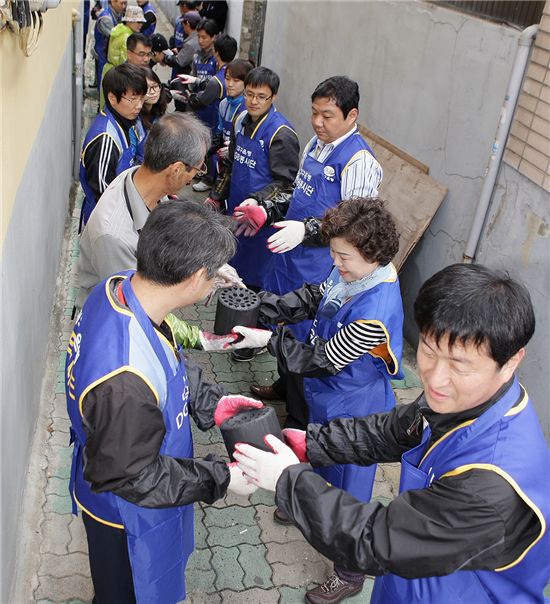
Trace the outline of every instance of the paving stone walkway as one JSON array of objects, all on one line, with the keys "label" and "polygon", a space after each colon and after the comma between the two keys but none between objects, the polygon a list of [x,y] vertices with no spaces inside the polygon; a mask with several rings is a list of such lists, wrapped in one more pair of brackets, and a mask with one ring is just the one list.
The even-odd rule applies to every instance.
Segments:
[{"label": "paving stone walkway", "polygon": [[[68,486],[72,449],[69,445],[69,427],[64,390],[64,366],[66,350],[72,327],[71,317],[76,293],[75,268],[79,253],[78,224],[82,193],[77,190],[67,226],[65,248],[59,272],[56,306],[53,312],[51,343],[37,433],[33,447],[25,516],[26,533],[24,553],[18,564],[17,602],[68,603],[91,602],[93,595],[87,556],[87,544],[81,519],[72,515]],[[310,547],[296,528],[279,526],[271,519],[275,507],[272,493],[257,491],[250,500],[230,495],[212,505],[197,504],[195,529],[196,549],[187,566],[188,602],[192,604],[291,604],[303,602],[305,590],[323,581],[332,569],[331,563]],[[235,364],[226,354],[192,351],[189,356],[202,366],[207,379],[225,384],[230,393],[247,393],[251,382],[270,384],[276,373],[275,360],[266,353],[249,362]],[[378,468],[373,497],[387,504],[397,491],[399,464],[387,464]],[[194,428],[195,454],[200,457],[212,452],[227,456],[219,432],[216,428],[204,433]],[[406,380],[394,384],[399,402],[410,402],[420,393],[419,383],[414,373],[412,355],[408,349],[405,362]],[[209,307],[199,304],[179,312],[180,316],[207,329],[212,329],[216,305],[214,300]],[[86,100],[84,108],[84,132],[96,113],[97,101],[92,95]],[[368,578],[362,593],[346,601],[352,604],[368,602],[373,580]],[[274,405],[280,418],[284,415],[283,403]],[[161,30],[167,31],[169,26],[161,15]],[[188,198],[193,196],[190,187],[185,191]]]}]

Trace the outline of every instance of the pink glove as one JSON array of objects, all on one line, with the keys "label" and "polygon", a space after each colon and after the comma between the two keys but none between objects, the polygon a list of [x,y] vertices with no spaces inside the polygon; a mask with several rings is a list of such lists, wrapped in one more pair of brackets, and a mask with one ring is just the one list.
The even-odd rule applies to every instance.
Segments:
[{"label": "pink glove", "polygon": [[287,428],[282,430],[285,443],[290,447],[301,462],[306,463],[309,461],[307,456],[306,445],[306,432],[298,429]]},{"label": "pink glove", "polygon": [[240,337],[239,334],[235,334],[231,333],[226,335],[217,335],[207,331],[201,330],[199,333],[199,339],[203,350],[211,352],[214,351],[220,351],[225,350]]},{"label": "pink glove", "polygon": [[237,218],[240,225],[246,225],[246,228],[242,231],[245,236],[254,236],[258,231],[267,221],[267,212],[263,207],[250,205],[240,205],[235,208],[233,215]]},{"label": "pink glove", "polygon": [[225,421],[235,415],[239,412],[246,409],[260,409],[265,405],[260,401],[241,395],[229,395],[221,398],[214,413],[214,421],[218,427]]},{"label": "pink glove", "polygon": [[203,205],[208,206],[210,206],[213,210],[218,211],[220,211],[221,205],[220,207],[220,202],[210,197],[209,197],[204,200]]}]

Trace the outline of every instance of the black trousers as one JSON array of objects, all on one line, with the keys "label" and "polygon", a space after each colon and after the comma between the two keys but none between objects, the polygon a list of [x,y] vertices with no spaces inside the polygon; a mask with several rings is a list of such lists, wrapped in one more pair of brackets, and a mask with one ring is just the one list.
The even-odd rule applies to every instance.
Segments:
[{"label": "black trousers", "polygon": [[124,530],[108,526],[97,521],[82,511],[82,516],[87,536],[91,574],[95,593],[93,604],[135,604],[136,600],[133,584],[126,534]]}]

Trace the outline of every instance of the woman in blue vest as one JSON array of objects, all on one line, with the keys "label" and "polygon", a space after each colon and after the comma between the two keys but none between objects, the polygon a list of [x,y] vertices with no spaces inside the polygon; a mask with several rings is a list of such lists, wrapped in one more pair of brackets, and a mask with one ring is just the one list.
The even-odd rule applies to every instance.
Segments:
[{"label": "woman in blue vest", "polygon": [[[305,429],[308,423],[326,424],[336,418],[360,417],[392,409],[396,404],[389,380],[401,377],[401,368],[403,310],[397,273],[391,262],[399,248],[399,239],[393,218],[378,198],[355,198],[343,202],[325,214],[321,228],[323,238],[329,245],[335,267],[320,287],[310,284],[282,296],[263,292],[259,320],[268,324],[294,323],[309,318],[315,318],[306,344],[298,340],[288,328],[278,328],[268,343],[268,349],[277,359],[279,366],[287,376],[287,417],[285,427]],[[336,465],[315,469],[326,481],[365,502],[370,500],[377,466]],[[360,584],[365,577],[339,568],[339,572]],[[283,524],[288,520],[276,509],[275,520]],[[249,346],[246,336],[240,345]]]},{"label": "woman in blue vest", "polygon": [[[425,391],[415,402],[363,418],[333,420],[327,425],[309,425],[306,433],[290,432],[288,441],[303,461],[309,460],[313,466],[347,463],[401,462],[400,494],[387,506],[377,503],[366,504],[331,486],[298,461],[292,450],[276,439],[269,439],[277,455],[243,447],[249,476],[259,485],[276,491],[276,501],[316,549],[339,564],[377,576],[370,602],[377,604],[488,604],[503,603],[542,604],[550,572],[550,497],[550,453],[534,407],[515,374],[526,353],[525,347],[534,333],[535,318],[528,290],[507,276],[478,265],[455,264],[440,271],[423,285],[413,306],[420,337],[417,353],[418,372]],[[344,577],[338,575],[306,594],[306,600],[312,604],[340,602],[360,591]]]},{"label": "woman in blue vest", "polygon": [[216,22],[210,19],[206,19],[199,22],[196,29],[198,38],[199,49],[195,54],[193,60],[192,75],[198,79],[193,86],[195,91],[203,90],[210,79],[215,76],[217,69],[217,64],[214,55],[214,41],[219,32]]},{"label": "woman in blue vest", "polygon": [[226,156],[230,142],[234,122],[237,116],[245,109],[244,94],[245,80],[247,75],[254,66],[250,61],[242,59],[235,59],[227,65],[225,73],[225,79],[226,97],[220,103],[218,110],[218,121],[216,130],[213,139],[213,144],[218,152],[224,146],[225,152],[218,155],[222,158]]},{"label": "woman in blue vest", "polygon": [[147,80],[148,88],[144,104],[140,113],[140,118],[144,131],[144,135],[138,146],[137,162],[143,163],[145,148],[145,144],[149,131],[154,123],[156,121],[166,113],[168,103],[171,101],[172,97],[168,89],[164,86],[155,71],[145,66],[143,70]]}]

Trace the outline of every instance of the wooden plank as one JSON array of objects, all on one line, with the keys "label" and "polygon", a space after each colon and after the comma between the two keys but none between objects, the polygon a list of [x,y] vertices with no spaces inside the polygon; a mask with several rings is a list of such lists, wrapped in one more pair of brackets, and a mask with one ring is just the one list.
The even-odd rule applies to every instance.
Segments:
[{"label": "wooden plank", "polygon": [[410,164],[415,166],[426,174],[429,174],[429,167],[399,148],[362,125],[358,124],[359,131],[363,137],[384,147]]},{"label": "wooden plank", "polygon": [[[408,160],[409,156],[400,152],[394,145],[378,142],[382,139],[364,134],[382,167],[384,172],[383,180],[378,194],[386,203],[388,209],[394,217],[400,236],[400,246],[399,251],[394,260],[395,267],[400,270],[409,255],[426,230],[449,190],[426,173],[428,167],[414,159]],[[367,130],[360,127],[362,134]],[[399,153],[394,152],[395,148]]]}]

